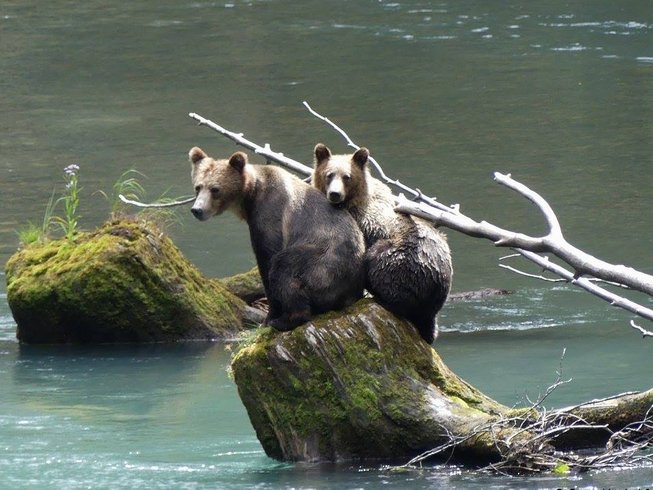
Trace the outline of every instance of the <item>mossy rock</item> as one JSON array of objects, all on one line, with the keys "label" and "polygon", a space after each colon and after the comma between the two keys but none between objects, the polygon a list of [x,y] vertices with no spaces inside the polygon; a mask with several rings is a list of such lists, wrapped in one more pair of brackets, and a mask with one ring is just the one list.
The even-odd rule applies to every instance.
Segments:
[{"label": "mossy rock", "polygon": [[257,266],[249,271],[220,279],[220,282],[231,292],[249,304],[265,297],[266,295],[262,280]]},{"label": "mossy rock", "polygon": [[[290,332],[280,333],[268,328],[261,329],[257,337],[234,356],[232,368],[239,393],[266,454],[276,459],[290,461],[336,461],[369,459],[395,460],[410,457],[445,441],[449,434],[468,434],[471,429],[508,413],[509,409],[484,395],[451,372],[433,349],[422,340],[413,326],[390,313],[371,300],[363,300],[344,311],[323,315]],[[481,453],[494,450],[481,443],[470,449]]]},{"label": "mossy rock", "polygon": [[144,342],[234,338],[244,327],[242,313],[247,304],[226,289],[220,281],[206,278],[186,259],[175,245],[154,224],[134,219],[111,220],[93,232],[78,234],[72,242],[64,239],[31,245],[15,253],[6,264],[7,299],[17,325],[18,340],[27,343],[83,343]]}]

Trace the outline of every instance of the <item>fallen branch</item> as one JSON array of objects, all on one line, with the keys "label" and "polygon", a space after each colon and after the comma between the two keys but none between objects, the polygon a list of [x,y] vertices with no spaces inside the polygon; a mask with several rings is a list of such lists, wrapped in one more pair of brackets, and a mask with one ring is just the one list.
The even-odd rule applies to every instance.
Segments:
[{"label": "fallen branch", "polygon": [[[546,277],[540,274],[529,273],[511,266],[499,263],[498,266],[519,275],[531,278],[533,278],[548,282],[569,283],[569,280],[561,277],[555,278]],[[596,278],[586,278],[591,282],[608,284],[609,285],[625,289],[631,289],[626,286],[615,282],[611,282]],[[518,253],[505,256],[499,258],[499,262],[507,259],[522,256]]]},{"label": "fallen branch", "polygon": [[[509,247],[522,256],[575,285],[615,305],[639,316],[653,321],[653,310],[615,294],[592,283],[590,279],[580,276],[589,275],[607,282],[616,283],[653,296],[653,277],[626,266],[610,264],[594,257],[570,245],[564,238],[557,218],[551,206],[537,193],[506,175],[495,172],[495,181],[519,193],[534,203],[542,212],[549,228],[548,234],[542,237],[533,237],[503,229],[485,221],[478,222],[460,213],[458,205],[446,206],[416,190],[387,177],[378,163],[374,160],[373,164],[384,181],[410,194],[416,201],[410,201],[400,195],[397,211],[414,215],[474,237],[490,239],[498,246]],[[280,153],[272,151],[269,145],[261,146],[244,138],[243,133],[232,132],[197,114],[189,113],[190,117],[198,121],[200,125],[213,129],[236,143],[265,157],[268,161],[277,163],[304,176],[311,176],[311,168]],[[329,119],[313,110],[305,101],[307,109],[316,117],[324,121],[341,134],[352,148],[359,148],[344,131]],[[573,273],[555,264],[538,253],[551,252],[574,268]]]},{"label": "fallen branch", "polygon": [[[542,407],[544,400],[560,386],[569,382],[562,380],[560,367],[555,382],[530,407],[511,417],[503,417],[477,426],[463,436],[456,436],[449,431],[445,431],[446,438],[444,442],[410,460],[400,467],[409,468],[419,468],[421,463],[433,457],[449,457],[457,451],[464,451],[470,443],[489,437],[498,453],[498,460],[484,466],[480,470],[510,475],[555,471],[563,473],[620,467],[634,467],[653,464],[653,455],[648,451],[653,445],[653,421],[651,415],[651,392],[630,392],[587,402],[570,407],[549,411]],[[576,453],[575,449],[586,449],[591,447],[599,448],[589,452]]]},{"label": "fallen branch", "polygon": [[[486,222],[476,222],[464,215],[447,213],[429,207],[422,203],[414,203],[404,199],[397,207],[397,211],[409,213],[462,232],[471,236],[490,239],[496,242],[502,240],[506,243],[518,243],[525,248],[512,248],[519,254],[543,268],[561,277],[574,285],[583,289],[615,306],[619,307],[646,319],[653,321],[653,310],[609,291],[595,284],[588,278],[579,276],[550,261],[548,258],[526,249],[531,247],[536,250],[545,251],[542,239],[530,237],[503,230]],[[615,281],[628,287],[644,292],[648,292],[638,287],[641,284],[637,281],[628,281],[627,277],[623,277],[623,281]],[[599,278],[608,281],[605,277]]]},{"label": "fallen branch", "polygon": [[243,137],[243,133],[237,133],[230,131],[207,119],[195,113],[189,113],[189,117],[196,120],[200,126],[206,126],[218,132],[224,136],[230,139],[239,145],[249,149],[264,157],[269,161],[273,161],[282,165],[305,176],[310,176],[312,172],[312,168],[292,159],[286,157],[281,153],[272,151],[269,144],[261,146]]},{"label": "fallen branch", "polygon": [[564,238],[555,215],[546,201],[537,194],[509,176],[496,173],[495,178],[498,182],[520,193],[538,205],[549,225],[549,233],[542,237],[533,237],[503,229],[485,221],[479,222],[461,214],[446,213],[421,203],[414,203],[404,199],[397,208],[398,211],[416,215],[442,225],[454,229],[470,236],[492,240],[496,246],[509,247],[517,250],[522,256],[522,250],[538,253],[548,252],[558,257],[575,269],[574,278],[587,274],[600,279],[625,285],[630,288],[653,296],[653,277],[627,266],[610,264],[594,257],[570,245]]},{"label": "fallen branch", "polygon": [[[548,234],[542,237],[533,237],[503,229],[486,221],[478,222],[460,213],[459,206],[445,207],[440,204],[433,206],[421,192],[408,188],[404,185],[387,178],[378,164],[374,161],[374,165],[387,183],[398,186],[415,197],[416,202],[410,201],[401,195],[397,211],[415,215],[463,233],[473,237],[491,239],[497,246],[510,247],[520,255],[581,288],[614,305],[653,321],[653,310],[645,307],[611,292],[592,283],[589,279],[580,277],[586,273],[600,280],[637,290],[653,296],[653,277],[622,265],[613,265],[592,256],[574,247],[565,240],[557,216],[546,200],[536,192],[507,175],[495,172],[495,181],[519,193],[535,204],[543,214],[549,229]],[[350,147],[358,148],[345,131],[327,118],[316,112],[304,101],[304,104],[311,113],[328,124],[344,137]],[[538,254],[546,252],[552,253],[574,268],[573,274]]]}]

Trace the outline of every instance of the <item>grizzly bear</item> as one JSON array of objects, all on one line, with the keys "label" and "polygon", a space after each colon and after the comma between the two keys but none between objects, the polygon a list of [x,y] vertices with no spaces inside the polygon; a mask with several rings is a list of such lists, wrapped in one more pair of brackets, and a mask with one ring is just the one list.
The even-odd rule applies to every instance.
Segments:
[{"label": "grizzly bear", "polygon": [[429,223],[419,218],[394,212],[395,199],[389,187],[371,176],[367,165],[369,154],[367,149],[361,148],[352,155],[332,155],[330,150],[323,144],[319,144],[314,148],[315,162],[312,178],[312,185],[324,194],[334,207],[346,208],[357,222],[364,236],[366,247],[365,259],[366,287],[382,305],[394,313],[409,320],[417,329],[424,340],[430,344],[436,339],[438,331],[436,316],[449,294],[453,274],[450,252],[446,237]]},{"label": "grizzly bear", "polygon": [[198,219],[204,221],[229,209],[248,223],[251,242],[268,300],[269,310],[265,323],[280,331],[288,331],[309,320],[312,315],[345,307],[362,297],[364,285],[364,270],[363,259],[365,248],[362,234],[351,216],[332,207],[320,192],[280,167],[251,165],[244,153],[236,152],[227,160],[215,160],[195,146],[189,153],[192,169],[191,177],[197,197],[190,212]]}]

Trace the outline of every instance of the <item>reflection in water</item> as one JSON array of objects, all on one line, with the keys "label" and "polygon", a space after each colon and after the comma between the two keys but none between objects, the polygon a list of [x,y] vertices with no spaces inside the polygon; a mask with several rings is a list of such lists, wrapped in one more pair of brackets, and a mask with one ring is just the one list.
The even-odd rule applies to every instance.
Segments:
[{"label": "reflection in water", "polygon": [[[185,345],[118,346],[92,348],[67,346],[62,347],[20,346],[13,371],[14,384],[19,387],[27,409],[49,412],[97,422],[104,420],[117,421],[137,420],[141,418],[151,418],[163,411],[161,405],[165,404],[165,411],[171,415],[184,412],[191,400],[177,396],[179,387],[190,383],[191,376],[201,376],[202,366],[208,362],[211,374],[215,376],[216,355],[207,355],[211,349],[222,351],[224,347],[206,343],[196,343]],[[88,382],[97,378],[99,373],[103,382]],[[184,362],[173,362],[178,356]],[[151,389],[156,382],[156,392]]]}]

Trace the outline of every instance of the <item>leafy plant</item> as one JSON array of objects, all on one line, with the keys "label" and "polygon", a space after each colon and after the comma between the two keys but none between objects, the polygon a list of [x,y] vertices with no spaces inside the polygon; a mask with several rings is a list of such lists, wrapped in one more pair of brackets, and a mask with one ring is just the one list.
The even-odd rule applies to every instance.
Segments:
[{"label": "leafy plant", "polygon": [[78,176],[79,166],[74,163],[64,168],[64,174],[67,181],[65,188],[65,194],[56,201],[55,205],[62,201],[64,206],[64,217],[56,216],[53,217],[54,222],[60,225],[67,239],[72,242],[77,231],[78,220],[77,209],[79,205],[79,193],[80,189],[78,185]]}]

